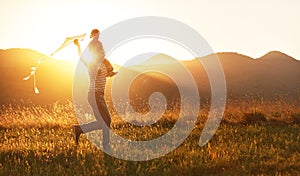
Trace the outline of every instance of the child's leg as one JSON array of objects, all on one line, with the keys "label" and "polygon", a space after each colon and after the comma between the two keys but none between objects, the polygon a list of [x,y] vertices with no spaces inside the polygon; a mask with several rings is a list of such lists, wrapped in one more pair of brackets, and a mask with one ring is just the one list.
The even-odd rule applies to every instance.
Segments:
[{"label": "child's leg", "polygon": [[114,69],[111,63],[106,59],[105,58],[103,62],[105,65],[107,70],[107,74],[106,77],[111,77],[115,75],[116,73],[117,75],[117,72],[113,72]]},{"label": "child's leg", "polygon": [[105,58],[103,62],[105,65],[108,73],[109,73],[113,71],[113,67],[110,62],[106,59]]}]

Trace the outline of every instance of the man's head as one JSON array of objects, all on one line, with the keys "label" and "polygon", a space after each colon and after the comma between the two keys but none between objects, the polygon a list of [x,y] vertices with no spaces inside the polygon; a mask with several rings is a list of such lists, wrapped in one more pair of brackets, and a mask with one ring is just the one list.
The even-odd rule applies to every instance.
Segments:
[{"label": "man's head", "polygon": [[93,38],[101,33],[100,32],[98,29],[94,29],[91,31],[90,38]]}]

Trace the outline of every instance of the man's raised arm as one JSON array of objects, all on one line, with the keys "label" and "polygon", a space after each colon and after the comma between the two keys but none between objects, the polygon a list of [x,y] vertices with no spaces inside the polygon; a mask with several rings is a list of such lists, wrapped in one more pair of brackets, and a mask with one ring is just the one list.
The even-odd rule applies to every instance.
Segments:
[{"label": "man's raised arm", "polygon": [[76,40],[75,38],[74,43],[77,47],[78,51],[78,56],[79,54],[80,59],[87,68],[88,66],[87,62],[81,57],[81,55],[82,53],[80,45],[77,38]]}]

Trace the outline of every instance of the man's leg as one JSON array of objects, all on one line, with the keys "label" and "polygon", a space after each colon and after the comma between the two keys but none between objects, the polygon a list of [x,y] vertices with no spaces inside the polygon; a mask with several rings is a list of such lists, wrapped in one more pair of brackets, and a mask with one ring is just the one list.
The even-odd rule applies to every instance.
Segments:
[{"label": "man's leg", "polygon": [[110,114],[108,110],[107,103],[106,105],[105,99],[103,95],[104,94],[97,96],[97,102],[98,108],[100,112],[101,116],[102,117],[101,122],[105,122],[105,124],[102,124],[103,140],[103,148],[108,149],[110,149],[109,142],[110,144],[110,129],[111,119]]},{"label": "man's leg", "polygon": [[78,144],[78,142],[79,138],[82,133],[86,133],[91,131],[98,130],[102,128],[101,121],[102,120],[95,97],[95,93],[90,91],[87,98],[91,108],[93,112],[95,117],[96,117],[96,121],[91,122],[80,125],[73,125],[73,131],[75,143]]},{"label": "man's leg", "polygon": [[93,94],[95,93],[89,93],[88,98],[89,103],[93,111],[96,121],[95,121],[81,125],[73,126],[75,142],[78,143],[78,141],[80,134],[84,132],[85,133],[92,131],[97,130],[102,128],[103,138],[103,148],[108,149],[110,149],[109,142],[110,144],[110,129],[111,119],[110,114],[107,107],[103,93],[99,93]]},{"label": "man's leg", "polygon": [[97,120],[89,123],[83,124],[80,126],[83,132],[87,133],[88,132],[96,130],[101,129],[101,117],[100,112],[98,106],[97,98],[100,98],[95,96],[98,96],[93,92],[89,92],[88,95],[88,101],[95,117],[96,119]]}]

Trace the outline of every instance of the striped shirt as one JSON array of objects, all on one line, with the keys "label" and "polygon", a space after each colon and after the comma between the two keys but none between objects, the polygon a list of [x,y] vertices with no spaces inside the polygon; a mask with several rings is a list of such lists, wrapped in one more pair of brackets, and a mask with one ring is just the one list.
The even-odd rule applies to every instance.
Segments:
[{"label": "striped shirt", "polygon": [[101,65],[98,69],[97,67],[93,68],[90,67],[89,72],[90,82],[89,91],[98,92],[100,92],[104,94],[105,89],[106,79],[107,70],[105,64],[101,64]]}]

